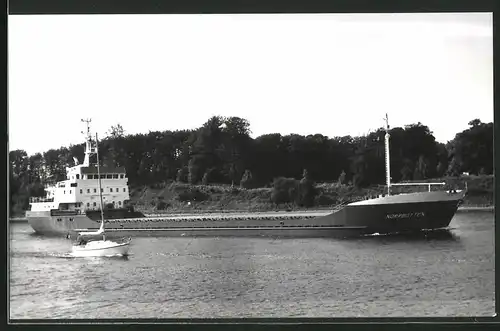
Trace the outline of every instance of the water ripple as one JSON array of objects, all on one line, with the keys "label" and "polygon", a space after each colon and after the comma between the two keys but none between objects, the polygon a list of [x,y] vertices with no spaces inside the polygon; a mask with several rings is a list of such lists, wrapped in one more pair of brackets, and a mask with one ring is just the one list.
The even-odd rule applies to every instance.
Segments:
[{"label": "water ripple", "polygon": [[493,216],[486,213],[457,215],[453,222],[454,230],[449,234],[373,236],[352,240],[311,239],[224,238],[134,238],[129,258],[74,258],[68,255],[71,246],[67,240],[31,236],[29,230],[20,225],[11,226],[12,236],[10,258],[10,318],[147,318],[288,317],[442,316],[493,315],[494,308],[494,245]]}]

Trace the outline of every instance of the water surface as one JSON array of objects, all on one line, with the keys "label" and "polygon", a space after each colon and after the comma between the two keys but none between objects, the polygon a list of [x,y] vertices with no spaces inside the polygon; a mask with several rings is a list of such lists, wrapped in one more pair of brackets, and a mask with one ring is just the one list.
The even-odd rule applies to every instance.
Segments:
[{"label": "water surface", "polygon": [[452,221],[450,231],[418,236],[374,236],[356,239],[194,238],[133,238],[129,258],[74,258],[69,256],[70,240],[35,236],[27,223],[10,224],[10,317],[15,319],[36,318],[204,318],[227,317],[400,317],[459,316],[492,316],[494,312],[494,215],[488,212],[458,213]]}]

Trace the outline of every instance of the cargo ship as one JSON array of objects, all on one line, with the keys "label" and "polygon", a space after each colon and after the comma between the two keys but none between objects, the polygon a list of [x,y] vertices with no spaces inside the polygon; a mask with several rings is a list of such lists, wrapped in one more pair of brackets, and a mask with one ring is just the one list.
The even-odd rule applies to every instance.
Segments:
[{"label": "cargo ship", "polygon": [[[70,236],[77,232],[97,230],[100,226],[101,214],[99,201],[98,182],[100,175],[103,210],[108,236],[261,236],[284,237],[347,237],[375,233],[386,233],[440,229],[447,228],[466,194],[466,190],[448,190],[432,191],[431,187],[442,183],[391,184],[390,177],[389,126],[386,115],[385,153],[386,173],[386,194],[379,197],[336,206],[330,211],[322,213],[287,213],[279,215],[272,213],[205,215],[173,215],[157,217],[149,217],[126,205],[130,198],[126,170],[120,167],[101,167],[99,176],[96,165],[90,163],[91,156],[96,153],[97,145],[90,133],[89,120],[81,120],[87,123],[84,160],[81,165],[75,157],[75,165],[66,169],[66,180],[47,186],[45,198],[35,197],[30,199],[30,210],[25,213],[30,225],[37,234],[52,236]],[[391,187],[402,185],[428,185],[428,192],[421,192],[391,195]]]}]

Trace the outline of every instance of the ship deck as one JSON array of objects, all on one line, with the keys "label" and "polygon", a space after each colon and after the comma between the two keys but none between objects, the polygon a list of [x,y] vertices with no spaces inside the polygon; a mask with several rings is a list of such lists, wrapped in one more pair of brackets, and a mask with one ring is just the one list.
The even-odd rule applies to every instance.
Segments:
[{"label": "ship deck", "polygon": [[109,224],[118,223],[150,222],[175,222],[198,221],[217,221],[250,220],[287,220],[310,219],[321,216],[324,216],[332,213],[332,211],[328,210],[327,211],[307,212],[270,213],[243,213],[225,214],[217,213],[219,214],[181,215],[155,216],[149,216],[138,218],[111,219],[104,221]]},{"label": "ship deck", "polygon": [[419,203],[432,202],[445,201],[458,200],[464,197],[464,193],[458,190],[457,193],[450,193],[443,191],[435,191],[433,192],[426,192],[404,193],[395,195],[387,196],[365,200],[360,201],[349,204],[348,206],[374,205],[385,204],[396,204]]}]

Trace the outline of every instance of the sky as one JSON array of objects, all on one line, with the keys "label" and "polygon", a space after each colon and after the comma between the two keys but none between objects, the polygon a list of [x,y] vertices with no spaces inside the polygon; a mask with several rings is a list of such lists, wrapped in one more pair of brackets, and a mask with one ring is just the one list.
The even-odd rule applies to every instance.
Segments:
[{"label": "sky", "polygon": [[493,46],[491,13],[453,13],[421,14],[318,14],[170,15],[75,15],[9,16],[8,42],[9,150],[22,149],[31,154],[83,142],[84,118],[92,118],[92,131],[103,137],[112,125],[121,124],[127,134],[197,128],[214,115],[243,117],[249,121],[253,137],[269,133],[322,134],[328,136],[360,135],[383,126],[386,112],[392,127],[420,122],[429,127],[438,141],[446,143],[468,127],[468,122],[478,117],[483,122],[493,122]]}]

